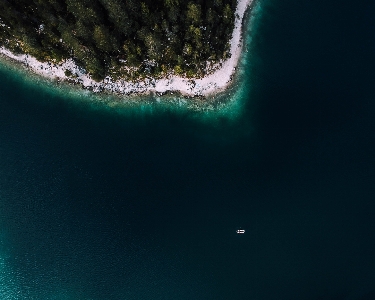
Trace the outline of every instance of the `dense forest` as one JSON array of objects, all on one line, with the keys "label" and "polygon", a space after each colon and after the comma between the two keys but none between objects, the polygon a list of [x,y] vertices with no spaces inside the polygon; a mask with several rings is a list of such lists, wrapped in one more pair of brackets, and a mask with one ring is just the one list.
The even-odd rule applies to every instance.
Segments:
[{"label": "dense forest", "polygon": [[51,61],[58,62],[66,58],[72,58],[96,80],[100,80],[108,75],[133,79],[148,75],[159,76],[171,71],[188,77],[203,76],[208,62],[216,62],[228,56],[229,41],[234,25],[234,13],[237,0],[71,0],[0,0],[0,45],[5,47],[16,53],[27,53],[42,61]]}]

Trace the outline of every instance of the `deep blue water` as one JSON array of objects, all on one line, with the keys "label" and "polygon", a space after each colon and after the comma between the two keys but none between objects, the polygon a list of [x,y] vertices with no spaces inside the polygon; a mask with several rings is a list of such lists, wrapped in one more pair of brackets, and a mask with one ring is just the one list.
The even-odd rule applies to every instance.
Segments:
[{"label": "deep blue water", "polygon": [[[243,74],[239,82],[241,114],[206,114],[172,109],[116,109],[62,95],[38,84],[25,82],[21,76],[2,68],[0,88],[0,299],[93,299],[97,300],[184,299],[262,300],[275,299],[375,300],[375,88],[375,17],[375,1],[322,1],[260,0],[246,39],[248,50],[242,65]],[[247,230],[243,236],[236,235],[235,230],[241,227]]]}]

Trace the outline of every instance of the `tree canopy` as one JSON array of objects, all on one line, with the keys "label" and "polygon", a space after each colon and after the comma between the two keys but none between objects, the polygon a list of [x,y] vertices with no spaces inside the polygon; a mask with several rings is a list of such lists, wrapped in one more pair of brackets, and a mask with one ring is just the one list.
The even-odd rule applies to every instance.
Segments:
[{"label": "tree canopy", "polygon": [[[43,61],[59,61],[66,58],[72,58],[98,81],[108,75],[118,75],[132,77],[141,76],[145,74],[157,75],[169,71],[187,75],[203,75],[208,61],[216,62],[226,57],[229,47],[228,42],[234,26],[234,13],[237,0],[72,0],[0,0],[0,44],[16,53],[28,53]],[[128,67],[135,67],[131,74]]]}]

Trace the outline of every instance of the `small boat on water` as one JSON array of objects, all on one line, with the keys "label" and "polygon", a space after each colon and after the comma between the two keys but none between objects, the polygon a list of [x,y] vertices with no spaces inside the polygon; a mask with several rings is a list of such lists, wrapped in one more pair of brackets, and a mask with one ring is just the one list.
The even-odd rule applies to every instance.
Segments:
[{"label": "small boat on water", "polygon": [[245,230],[244,229],[243,229],[236,230],[236,233],[239,234],[244,234],[245,232]]}]

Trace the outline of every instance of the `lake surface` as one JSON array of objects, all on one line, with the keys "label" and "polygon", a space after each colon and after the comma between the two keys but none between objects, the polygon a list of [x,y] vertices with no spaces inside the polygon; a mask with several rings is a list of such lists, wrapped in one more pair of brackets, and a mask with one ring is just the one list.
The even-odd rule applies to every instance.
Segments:
[{"label": "lake surface", "polygon": [[[25,80],[23,76],[3,68],[0,77],[0,299],[111,300],[172,299],[259,300],[278,299],[375,300],[375,84],[375,1],[323,1],[259,0],[246,32],[246,52],[240,66],[240,75],[228,109],[223,112],[197,112],[154,104],[149,106],[126,108],[107,106],[84,97],[66,96],[39,83]],[[244,235],[235,234],[239,228],[247,230]]]}]

